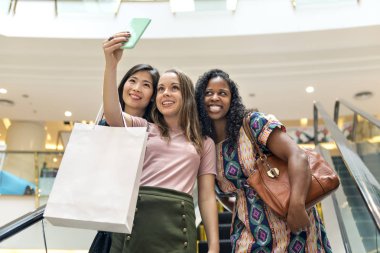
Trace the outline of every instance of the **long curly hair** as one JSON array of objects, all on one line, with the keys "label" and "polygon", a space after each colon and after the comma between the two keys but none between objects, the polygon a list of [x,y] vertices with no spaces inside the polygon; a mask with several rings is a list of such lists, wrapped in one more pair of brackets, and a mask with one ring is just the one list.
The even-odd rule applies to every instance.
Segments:
[{"label": "long curly hair", "polygon": [[205,100],[205,92],[207,87],[210,80],[214,78],[219,77],[226,81],[229,87],[231,94],[231,104],[228,112],[226,115],[227,122],[225,130],[226,132],[227,141],[231,143],[237,141],[239,136],[239,132],[243,122],[243,119],[248,113],[245,107],[242,102],[242,98],[240,97],[237,84],[231,79],[227,73],[219,69],[213,69],[206,72],[201,76],[199,78],[196,84],[195,94],[199,116],[201,122],[202,134],[210,137],[215,140],[216,137],[215,133],[215,129],[212,121],[209,117],[206,109]]}]

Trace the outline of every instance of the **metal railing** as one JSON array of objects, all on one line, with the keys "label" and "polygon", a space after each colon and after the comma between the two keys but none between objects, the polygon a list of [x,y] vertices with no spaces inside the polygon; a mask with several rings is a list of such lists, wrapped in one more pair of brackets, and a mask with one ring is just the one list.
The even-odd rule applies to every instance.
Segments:
[{"label": "metal railing", "polygon": [[[356,152],[352,144],[348,142],[346,138],[332,119],[324,109],[320,103],[314,101],[314,133],[317,137],[318,123],[318,116],[320,113],[325,125],[330,132],[333,140],[334,140],[343,158],[345,164],[347,168],[354,180],[374,221],[379,231],[380,229],[380,185],[373,175]],[[355,110],[357,114],[369,116],[365,113],[351,106],[350,108]],[[315,145],[318,145],[318,141],[315,137]]]},{"label": "metal railing", "polygon": [[45,209],[45,205],[44,205],[35,210],[20,217],[0,227],[0,242],[18,233],[43,219],[43,214]]}]

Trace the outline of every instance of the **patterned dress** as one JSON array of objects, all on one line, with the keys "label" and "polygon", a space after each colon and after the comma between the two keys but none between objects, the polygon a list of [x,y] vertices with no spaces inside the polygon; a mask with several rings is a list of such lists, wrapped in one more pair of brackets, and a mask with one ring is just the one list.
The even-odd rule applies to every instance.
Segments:
[{"label": "patterned dress", "polygon": [[[226,194],[232,194],[236,196],[236,204],[233,216],[233,222],[231,230],[231,234],[232,252],[239,253],[267,253],[271,252],[280,253],[284,252],[295,253],[303,252],[308,253],[313,252],[332,252],[328,239],[326,235],[324,226],[317,212],[315,207],[308,210],[311,225],[308,230],[297,234],[291,233],[287,226],[286,221],[281,219],[263,202],[252,188],[248,186],[246,181],[249,170],[247,168],[254,166],[255,162],[251,143],[241,127],[238,143],[230,144],[225,140],[217,145],[217,184],[220,191]],[[285,132],[285,127],[273,116],[256,112],[251,115],[250,126],[260,147],[264,153],[269,154],[270,152],[266,146],[267,139],[274,128],[279,128]]]}]

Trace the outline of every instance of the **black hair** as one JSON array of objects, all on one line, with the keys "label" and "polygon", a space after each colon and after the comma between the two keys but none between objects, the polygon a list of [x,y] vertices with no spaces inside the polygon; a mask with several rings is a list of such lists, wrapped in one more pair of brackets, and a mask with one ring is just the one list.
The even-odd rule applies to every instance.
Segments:
[{"label": "black hair", "polygon": [[239,132],[243,122],[243,118],[247,115],[246,109],[239,94],[238,87],[234,81],[230,79],[229,75],[225,72],[219,69],[212,69],[200,76],[196,84],[196,98],[200,121],[201,121],[202,134],[210,137],[215,140],[215,130],[211,120],[208,115],[204,99],[205,99],[205,92],[207,87],[210,80],[214,78],[219,77],[226,81],[229,87],[231,94],[231,102],[229,110],[226,116],[227,121],[226,128],[226,137],[230,143],[237,141],[239,136]]},{"label": "black hair", "polygon": [[141,71],[147,71],[150,75],[152,79],[153,83],[153,91],[152,98],[147,107],[143,116],[143,118],[144,118],[150,122],[152,122],[151,117],[151,110],[154,103],[154,98],[156,94],[158,81],[160,77],[158,70],[150,65],[146,64],[139,64],[134,66],[130,69],[128,71],[124,76],[121,81],[118,88],[119,100],[122,109],[124,112],[125,107],[125,103],[123,99],[123,94],[124,86],[127,80],[134,74]]}]

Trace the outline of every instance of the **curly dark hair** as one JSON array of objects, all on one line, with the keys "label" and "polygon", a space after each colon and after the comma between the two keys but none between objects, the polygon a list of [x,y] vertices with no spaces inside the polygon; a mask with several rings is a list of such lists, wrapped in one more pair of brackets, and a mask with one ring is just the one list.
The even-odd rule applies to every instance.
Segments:
[{"label": "curly dark hair", "polygon": [[196,99],[199,116],[201,122],[202,134],[210,137],[215,140],[215,131],[212,120],[209,118],[204,101],[206,88],[210,80],[214,78],[219,77],[225,80],[229,86],[231,94],[231,104],[228,112],[226,116],[227,121],[226,130],[226,136],[229,142],[236,142],[239,136],[239,132],[243,122],[243,119],[248,113],[244,105],[243,105],[241,97],[240,97],[237,84],[231,79],[227,73],[219,69],[212,69],[200,76],[196,84]]}]

